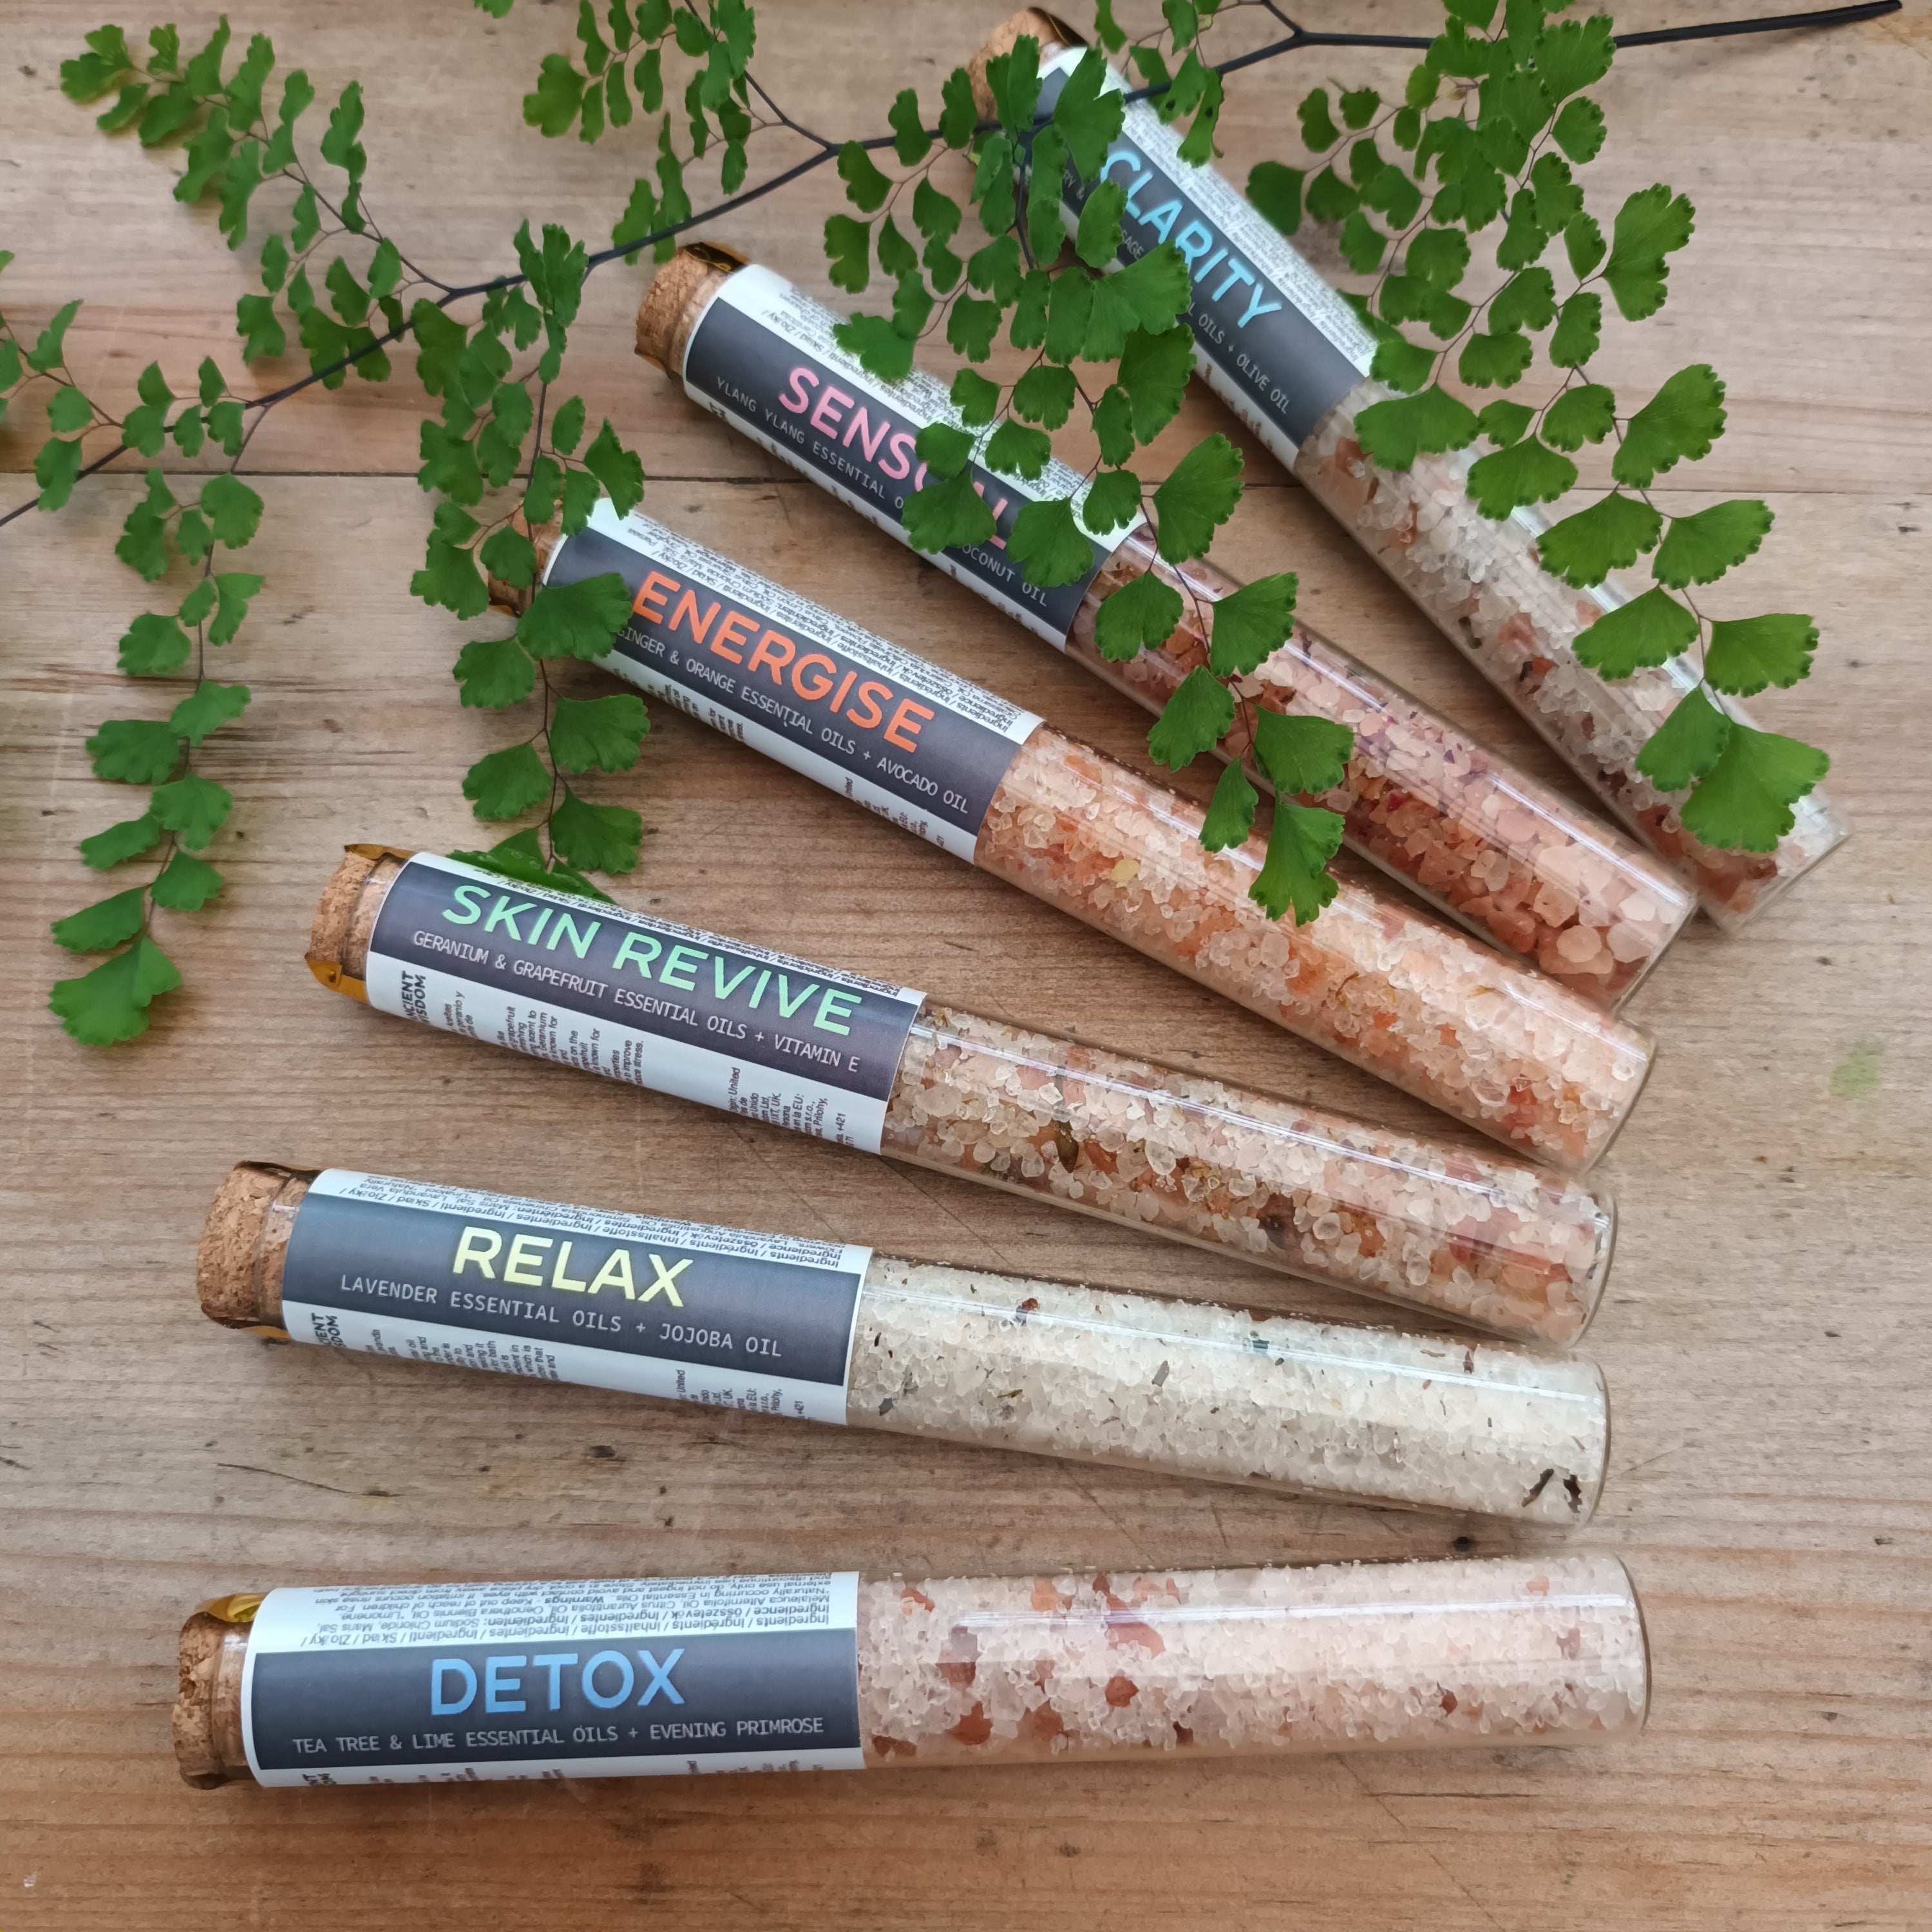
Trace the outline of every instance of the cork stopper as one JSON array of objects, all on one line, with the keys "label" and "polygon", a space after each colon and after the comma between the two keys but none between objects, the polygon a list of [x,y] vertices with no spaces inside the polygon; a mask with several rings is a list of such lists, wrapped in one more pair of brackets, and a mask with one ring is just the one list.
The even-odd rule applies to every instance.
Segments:
[{"label": "cork stopper", "polygon": [[244,1597],[220,1600],[195,1612],[182,1628],[178,1654],[178,1691],[171,1718],[177,1766],[184,1780],[196,1789],[212,1789],[250,1774],[241,1724],[242,1683],[248,1639],[247,1622],[260,1598]]},{"label": "cork stopper", "polygon": [[208,1216],[197,1252],[196,1288],[203,1314],[225,1326],[282,1331],[281,1282],[286,1249],[298,1207],[315,1175],[315,1171],[294,1169],[267,1163],[238,1163],[221,1184]]},{"label": "cork stopper", "polygon": [[486,581],[491,607],[510,615],[520,616],[529,607],[542,580],[552,552],[562,536],[561,518],[554,518],[532,528],[520,509],[512,512],[510,520],[512,526],[531,539],[536,556],[536,575],[530,586],[512,586],[486,571]]},{"label": "cork stopper", "polygon": [[749,260],[736,251],[716,244],[700,243],[684,246],[659,269],[640,305],[636,320],[635,353],[655,364],[674,381],[682,378],[684,352],[691,333],[716,290]]},{"label": "cork stopper", "polygon": [[1014,14],[998,27],[967,63],[976,104],[982,118],[996,118],[998,110],[986,78],[986,67],[990,60],[1010,51],[1018,39],[1030,35],[1040,43],[1040,58],[1042,63],[1061,50],[1085,45],[1083,38],[1073,28],[1049,13],[1029,8]]},{"label": "cork stopper", "polygon": [[407,850],[359,844],[345,848],[345,856],[323,892],[313,921],[306,958],[311,971],[322,984],[358,1000],[367,1000],[364,982],[368,945],[389,884],[410,854]]}]

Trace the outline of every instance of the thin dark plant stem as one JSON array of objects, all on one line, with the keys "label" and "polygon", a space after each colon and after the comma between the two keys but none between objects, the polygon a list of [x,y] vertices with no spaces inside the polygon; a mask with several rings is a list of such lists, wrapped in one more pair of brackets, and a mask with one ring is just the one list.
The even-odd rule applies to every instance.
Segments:
[{"label": "thin dark plant stem", "polygon": [[[840,148],[791,119],[754,80],[751,84],[783,126],[815,145],[814,153],[760,184],[632,241],[590,255],[586,273],[615,259],[634,259],[644,250],[758,201],[835,159]],[[1798,14],[1700,24],[1613,37],[1618,47],[1632,47],[1770,32],[1844,26],[1891,15],[1902,10],[1903,0],[1859,0],[1859,4]],[[1325,32],[1304,28],[1271,0],[1263,0],[1268,14],[1291,30],[1287,38],[1214,64],[1214,71],[1228,74],[1305,47],[1421,49],[1432,44],[1426,38]],[[377,335],[371,344],[241,406],[262,412],[343,370],[409,332],[407,322]],[[406,264],[426,284],[442,289],[434,305],[445,310],[459,301],[524,285],[528,278],[519,272],[463,286],[449,287]],[[105,470],[132,446],[124,442],[87,464],[77,472],[76,482]],[[0,529],[35,508],[37,499],[30,499],[0,516]],[[889,134],[864,139],[856,144],[871,152],[892,146],[897,136]],[[1128,92],[1128,100],[1143,99],[1159,89],[1144,88]],[[988,131],[998,123],[981,122],[978,130]]]}]

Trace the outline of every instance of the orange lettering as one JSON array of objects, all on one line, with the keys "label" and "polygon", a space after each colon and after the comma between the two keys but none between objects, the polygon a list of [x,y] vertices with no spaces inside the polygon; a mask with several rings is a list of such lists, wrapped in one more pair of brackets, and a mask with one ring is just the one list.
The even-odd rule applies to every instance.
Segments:
[{"label": "orange lettering", "polygon": [[648,574],[637,595],[633,608],[639,615],[646,615],[661,622],[664,614],[662,607],[666,594],[681,588],[680,580],[654,570]]},{"label": "orange lettering", "polygon": [[[908,698],[902,700],[884,734],[886,741],[909,753],[917,750],[916,739],[921,722],[931,720],[935,715],[933,710]],[[916,722],[908,714],[918,714]]]},{"label": "orange lettering", "polygon": [[746,668],[751,671],[763,666],[769,669],[774,685],[782,688],[784,667],[791,663],[797,652],[794,641],[774,631],[766,630],[756,644]]},{"label": "orange lettering", "polygon": [[716,617],[720,605],[715,601],[700,620],[698,615],[695,593],[688,589],[675,607],[668,626],[674,632],[681,620],[690,631],[695,642],[703,643],[712,620]]},{"label": "orange lettering", "polygon": [[[838,670],[835,662],[821,653],[812,652],[800,658],[792,668],[791,680],[794,688],[808,701],[815,701],[824,698],[832,688],[832,675]],[[823,672],[807,682],[804,674],[808,666],[823,667]]]},{"label": "orange lettering", "polygon": [[[845,714],[854,724],[861,729],[872,729],[881,723],[884,716],[876,700],[890,700],[893,694],[890,686],[869,680],[859,686],[853,701],[853,706]],[[859,706],[865,707],[862,714]]]},{"label": "orange lettering", "polygon": [[758,620],[735,609],[727,616],[710,646],[712,652],[736,664],[744,662],[733,647],[747,643],[757,628]]},{"label": "orange lettering", "polygon": [[829,708],[832,715],[838,715],[841,706],[856,676],[856,670],[848,670],[836,692],[832,698]]}]

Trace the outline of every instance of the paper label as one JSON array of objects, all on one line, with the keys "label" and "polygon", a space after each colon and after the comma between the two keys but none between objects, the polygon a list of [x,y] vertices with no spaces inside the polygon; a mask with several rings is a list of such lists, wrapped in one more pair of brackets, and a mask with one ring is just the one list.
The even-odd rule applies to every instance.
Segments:
[{"label": "paper label", "polygon": [[634,596],[633,613],[604,666],[741,742],[860,803],[958,856],[971,860],[987,808],[1018,748],[1042,722],[1030,713],[636,514],[620,520],[604,499],[586,527],[556,547],[545,580],[562,585],[609,572],[620,574]]},{"label": "paper label", "polygon": [[[916,368],[896,384],[874,377],[832,337],[839,317],[768,269],[754,266],[737,271],[721,286],[688,339],[682,376],[688,394],[903,542],[903,506],[926,476],[914,446],[919,431],[933,422],[964,428],[945,386]],[[1076,581],[1044,590],[1028,584],[1004,547],[1020,510],[1028,501],[1073,496],[1077,521],[1088,491],[1078,472],[1054,460],[1030,483],[970,464],[972,482],[995,516],[996,534],[985,544],[930,556],[930,560],[1058,648],[1064,644],[1086,591],[1102,562],[1142,520],[1100,538],[1080,523],[1094,549],[1091,567]],[[988,424],[976,434],[976,458],[998,427]]]},{"label": "paper label", "polygon": [[242,1707],[244,1748],[254,1775],[264,1785],[316,1785],[680,1774],[720,1771],[862,1768],[857,1696],[856,1572],[790,1576],[275,1589],[262,1601],[253,1623],[244,1669]]},{"label": "paper label", "polygon": [[[1316,422],[1367,374],[1376,345],[1352,310],[1263,217],[1211,166],[1195,166],[1178,156],[1184,130],[1162,124],[1150,102],[1128,103],[1121,134],[1109,149],[1099,178],[1116,182],[1128,192],[1117,266],[1124,266],[1162,242],[1172,241],[1188,261],[1194,290],[1186,319],[1196,336],[1196,366],[1210,386],[1288,466]],[[1048,111],[1085,50],[1066,50],[1047,64],[1039,106]],[[1082,184],[1070,162],[1063,182],[1062,206],[1070,229],[1096,184]],[[1110,67],[1108,86],[1121,90],[1124,84]]]},{"label": "paper label", "polygon": [[924,999],[920,992],[741,944],[613,905],[505,879],[459,861],[419,853],[393,880],[370,938],[365,974],[368,1001],[378,1010],[808,1134],[878,1152],[888,1100],[910,1028]]},{"label": "paper label", "polygon": [[299,1206],[284,1259],[282,1323],[297,1341],[842,1424],[852,1327],[870,1250],[601,1210],[332,1169],[317,1177]]}]

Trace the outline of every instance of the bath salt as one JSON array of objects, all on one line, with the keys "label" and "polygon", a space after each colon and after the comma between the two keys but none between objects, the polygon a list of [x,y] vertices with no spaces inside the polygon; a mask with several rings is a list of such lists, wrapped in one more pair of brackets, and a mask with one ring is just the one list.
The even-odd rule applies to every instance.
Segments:
[{"label": "bath salt", "polygon": [[1496,1154],[1453,1148],[1266,1094],[935,1003],[905,989],[426,855],[364,845],[350,848],[320,899],[308,962],[324,986],[410,1019],[1249,1260],[1261,1266],[1458,1318],[1513,1337],[1562,1346],[1577,1339],[1597,1306],[1611,1262],[1616,1222],[1610,1198],[1581,1182]]},{"label": "bath salt", "polygon": [[662,1220],[346,1171],[310,1172],[244,1163],[225,1180],[209,1213],[196,1268],[202,1309],[214,1321],[340,1349],[612,1389],[709,1406],[910,1434],[1306,1495],[1486,1514],[1564,1527],[1586,1521],[1600,1490],[1609,1436],[1605,1388],[1594,1365],[1495,1346],[1322,1324],[880,1255],[861,1246]]},{"label": "bath salt", "polygon": [[1200,844],[1203,808],[1056,731],[1030,713],[634,512],[621,519],[604,499],[584,528],[547,548],[544,583],[560,586],[613,573],[632,591],[633,613],[603,664],[646,692],[1276,1022],[1522,1150],[1579,1172],[1600,1155],[1629,1114],[1651,1060],[1645,1036],[1577,995],[1376,891],[1348,884],[1309,925],[1271,920],[1250,896],[1267,856],[1262,838],[1216,854]]},{"label": "bath salt", "polygon": [[[1697,841],[1682,824],[1677,800],[1655,790],[1635,766],[1642,746],[1697,680],[1682,658],[1610,681],[1582,663],[1574,652],[1577,634],[1626,600],[1614,583],[1579,593],[1541,568],[1536,546],[1548,523],[1532,506],[1497,521],[1482,516],[1466,488],[1474,452],[1420,456],[1407,471],[1387,471],[1366,458],[1354,428],[1360,411],[1394,393],[1368,376],[1375,344],[1348,304],[1216,170],[1180,159],[1180,136],[1144,100],[1126,103],[1122,133],[1106,157],[1101,175],[1128,190],[1118,267],[1171,240],[1187,260],[1195,292],[1186,318],[1196,335],[1196,370],[1630,830],[1694,885],[1705,909],[1726,929],[1737,931],[1848,836],[1849,827],[1828,798],[1814,790],[1796,802],[1793,826],[1770,854],[1720,849]],[[984,112],[991,112],[983,64],[1026,34],[1040,41],[1044,113],[1088,50],[1074,32],[1050,15],[1029,10],[1006,21],[975,57]],[[1091,190],[1068,169],[1061,208],[1070,230]],[[1742,724],[1753,722],[1735,700],[1716,700]],[[1125,88],[1110,66],[1106,85]]]},{"label": "bath salt", "polygon": [[1398,1564],[914,1580],[842,1572],[801,1576],[304,1588],[233,1594],[202,1606],[182,1628],[172,1728],[178,1768],[189,1784],[329,1785],[1070,1760],[1215,1758],[1293,1752],[1591,1742],[1635,1736],[1646,1719],[1650,1678],[1641,1610],[1623,1565],[1607,1555],[1578,1555]]},{"label": "bath salt", "polygon": [[[1522,772],[1314,632],[1297,624],[1286,644],[1233,687],[1245,705],[1219,754],[1249,758],[1254,708],[1320,716],[1352,730],[1355,743],[1341,784],[1310,800],[1341,814],[1350,848],[1415,891],[1437,910],[1611,1010],[1636,987],[1696,908],[1693,893],[1653,855]],[[925,478],[914,442],[929,424],[964,428],[944,386],[919,368],[892,384],[870,375],[832,337],[838,316],[765,267],[742,265],[712,244],[686,248],[662,268],[638,311],[638,352],[666,370],[693,399],[902,541],[905,500]],[[1094,559],[1083,578],[1048,591],[1028,586],[1004,549],[1014,520],[1028,501],[1067,495],[1083,505],[1086,489],[1078,474],[1053,460],[1033,482],[968,466],[997,528],[988,542],[942,552],[929,560],[1148,709],[1159,712],[1192,670],[1208,663],[1207,608],[1242,586],[1205,562],[1175,567],[1161,560],[1142,520],[1100,540],[1082,522]],[[1150,572],[1183,595],[1183,621],[1163,644],[1117,663],[1099,651],[1094,631],[1100,602],[1111,592]],[[1267,776],[1250,760],[1250,776],[1266,788]],[[980,454],[994,429],[976,433]]]}]

